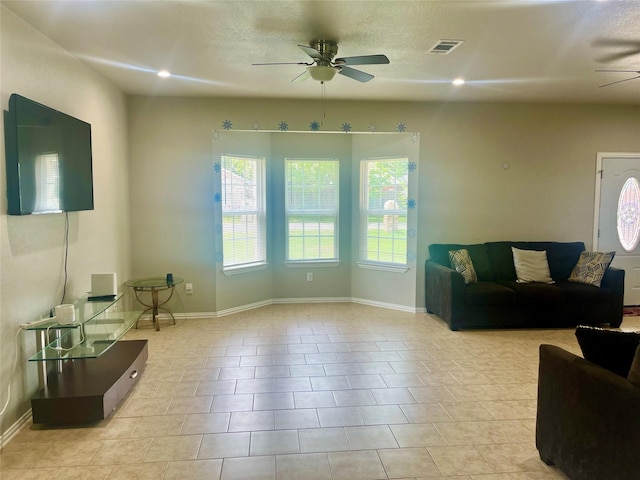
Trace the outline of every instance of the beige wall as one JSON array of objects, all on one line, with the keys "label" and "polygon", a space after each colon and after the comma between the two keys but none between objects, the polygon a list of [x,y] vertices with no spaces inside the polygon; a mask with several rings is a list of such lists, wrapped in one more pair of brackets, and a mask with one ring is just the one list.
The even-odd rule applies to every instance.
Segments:
[{"label": "beige wall", "polygon": [[[423,267],[428,244],[436,242],[479,242],[493,240],[580,240],[590,246],[592,235],[596,152],[603,151],[640,151],[640,107],[624,106],[553,104],[331,102],[227,99],[130,97],[128,102],[132,193],[132,229],[133,273],[139,276],[173,270],[194,284],[194,296],[181,296],[186,312],[214,312],[220,309],[216,302],[212,138],[213,130],[222,130],[222,121],[230,120],[235,130],[251,130],[257,121],[261,129],[277,130],[280,121],[287,121],[290,130],[308,131],[311,121],[324,119],[323,131],[340,131],[343,123],[350,123],[354,131],[365,131],[373,123],[378,131],[395,131],[401,121],[410,132],[420,132],[418,235],[416,306],[423,306]],[[243,295],[243,277],[234,278],[234,305],[256,301],[255,296]],[[315,297],[336,296],[334,291],[316,283]],[[277,291],[264,288],[264,296]],[[343,296],[350,297],[353,292],[345,291]]]},{"label": "beige wall", "polygon": [[[75,299],[90,290],[90,273],[116,272],[120,281],[129,276],[130,260],[126,114],[125,97],[119,90],[2,6],[0,10],[1,32],[1,79],[0,98],[3,110],[7,109],[10,94],[17,93],[92,124],[92,135],[95,211],[69,213],[69,236],[67,301]],[[18,354],[15,373],[11,371],[16,345],[14,341],[19,324],[37,319],[43,312],[60,303],[63,289],[63,273],[65,218],[63,214],[19,216],[7,216],[4,135],[2,137],[0,181],[0,407],[5,404],[8,387],[11,383],[11,401],[0,423],[2,433],[30,408],[29,400],[37,387],[36,365],[26,361],[35,351],[34,333],[22,331],[17,337]]]}]

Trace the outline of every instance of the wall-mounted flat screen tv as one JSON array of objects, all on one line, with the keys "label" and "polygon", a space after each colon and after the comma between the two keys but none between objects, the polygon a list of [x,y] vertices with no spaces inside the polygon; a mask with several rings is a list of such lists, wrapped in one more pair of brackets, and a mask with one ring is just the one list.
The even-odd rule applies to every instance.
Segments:
[{"label": "wall-mounted flat screen tv", "polygon": [[6,170],[8,213],[12,215],[21,215],[94,210],[91,137],[91,124],[28,99],[17,94],[11,94],[9,102],[9,110],[4,112],[5,130]]}]

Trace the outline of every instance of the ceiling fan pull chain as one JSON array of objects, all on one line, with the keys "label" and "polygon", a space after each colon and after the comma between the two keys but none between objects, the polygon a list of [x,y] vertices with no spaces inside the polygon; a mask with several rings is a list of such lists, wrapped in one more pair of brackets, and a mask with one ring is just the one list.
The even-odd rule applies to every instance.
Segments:
[{"label": "ceiling fan pull chain", "polygon": [[323,111],[321,125],[324,126],[324,120],[326,117],[325,98],[325,91],[326,87],[325,82],[321,82],[322,87],[322,107]]}]

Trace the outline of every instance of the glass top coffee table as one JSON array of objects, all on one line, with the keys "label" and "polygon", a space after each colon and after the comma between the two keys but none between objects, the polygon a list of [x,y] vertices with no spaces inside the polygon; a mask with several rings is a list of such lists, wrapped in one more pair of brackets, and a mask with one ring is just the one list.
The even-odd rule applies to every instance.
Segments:
[{"label": "glass top coffee table", "polygon": [[[180,284],[185,280],[182,278],[171,276],[162,277],[154,277],[139,279],[127,280],[124,285],[132,288],[138,301],[147,308],[139,316],[135,326],[137,328],[139,322],[142,316],[148,312],[152,312],[152,321],[155,325],[156,330],[160,331],[159,312],[161,310],[167,313],[171,318],[175,326],[175,318],[172,312],[165,306],[173,296],[176,285]],[[142,294],[146,292],[151,292],[151,304],[141,298]],[[159,292],[164,290],[169,290],[168,294],[165,298],[161,300]]]}]

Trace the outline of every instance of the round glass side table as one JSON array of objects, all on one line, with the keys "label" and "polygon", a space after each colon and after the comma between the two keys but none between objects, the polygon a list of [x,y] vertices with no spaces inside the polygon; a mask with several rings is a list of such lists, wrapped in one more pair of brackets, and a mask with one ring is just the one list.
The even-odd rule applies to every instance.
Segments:
[{"label": "round glass side table", "polygon": [[[147,308],[139,316],[135,326],[137,329],[140,318],[148,312],[152,312],[152,321],[155,325],[156,331],[160,331],[159,312],[161,310],[169,315],[175,326],[175,318],[172,312],[165,306],[173,296],[175,290],[175,286],[182,283],[185,279],[172,276],[170,278],[164,277],[154,277],[139,279],[135,279],[124,282],[124,285],[132,288],[135,294],[137,301]],[[141,297],[144,292],[151,292],[151,302],[150,304]],[[164,290],[169,290],[169,294],[161,301],[159,292]]]}]

